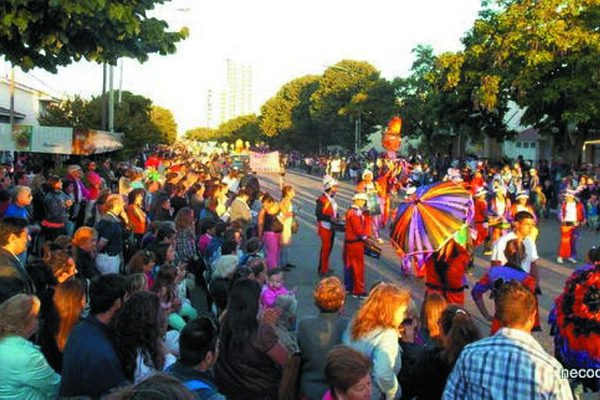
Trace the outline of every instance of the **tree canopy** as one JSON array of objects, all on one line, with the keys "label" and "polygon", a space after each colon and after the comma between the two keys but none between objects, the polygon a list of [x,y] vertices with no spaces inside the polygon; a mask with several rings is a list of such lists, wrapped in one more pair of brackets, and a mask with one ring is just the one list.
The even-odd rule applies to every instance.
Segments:
[{"label": "tree canopy", "polygon": [[151,120],[154,125],[158,130],[161,137],[160,142],[167,144],[172,144],[176,141],[177,137],[177,124],[173,115],[171,111],[165,108],[157,106],[153,106],[150,114]]},{"label": "tree canopy", "polygon": [[318,88],[311,96],[311,116],[320,131],[324,145],[331,144],[336,144],[351,148],[354,142],[354,121],[360,117],[362,138],[368,137],[374,130],[376,126],[384,124],[393,114],[395,109],[395,99],[393,85],[380,77],[379,72],[370,64],[364,61],[348,60],[343,60],[328,68],[321,77]]},{"label": "tree canopy", "polygon": [[546,0],[542,2],[534,0],[488,0],[475,23],[464,39],[465,51],[455,55],[452,63],[449,58],[438,60],[444,63],[446,89],[461,92],[472,101],[473,108],[483,115],[503,117],[506,112],[508,100],[512,100],[525,111],[521,123],[532,125],[544,134],[553,136],[558,147],[570,152],[569,158],[576,159],[583,143],[589,136],[591,128],[600,125],[600,20],[600,5],[597,0]]},{"label": "tree canopy", "polygon": [[261,108],[261,114],[259,120],[259,127],[272,143],[276,143],[279,147],[292,148],[306,150],[315,150],[316,140],[314,140],[315,132],[317,128],[313,122],[310,113],[310,98],[319,85],[319,76],[313,75],[308,75],[293,80],[283,85],[276,95],[265,102]]},{"label": "tree canopy", "polygon": [[186,139],[194,140],[202,142],[206,141],[219,140],[219,132],[215,129],[210,128],[206,127],[197,127],[186,131],[185,136]]},{"label": "tree canopy", "polygon": [[141,62],[147,61],[148,54],[155,53],[163,55],[174,53],[178,42],[187,37],[188,33],[186,27],[178,32],[168,31],[168,24],[164,21],[147,15],[156,5],[165,3],[169,0],[5,0],[0,3],[0,46],[2,53],[10,63],[26,71],[38,67],[55,73],[58,66],[65,66],[83,58],[91,61],[115,64],[118,58],[125,57],[135,58]]},{"label": "tree canopy", "polygon": [[[125,91],[122,94],[122,101],[115,105],[115,114],[114,127],[115,131],[124,133],[124,147],[125,151],[132,154],[142,149],[144,145],[160,143],[167,144],[172,143],[176,134],[176,124],[170,111],[159,107],[154,108],[154,118],[152,101],[145,97]],[[39,121],[41,125],[60,126],[67,126],[77,128],[101,129],[101,118],[102,96],[98,96],[88,100],[77,97],[58,104],[50,104],[45,113],[41,115]]]}]

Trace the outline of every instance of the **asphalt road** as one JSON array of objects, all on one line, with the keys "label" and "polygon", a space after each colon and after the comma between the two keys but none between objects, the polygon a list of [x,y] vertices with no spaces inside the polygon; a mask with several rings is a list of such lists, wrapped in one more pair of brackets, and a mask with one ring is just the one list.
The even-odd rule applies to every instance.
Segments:
[{"label": "asphalt road", "polygon": [[[317,272],[320,242],[316,232],[315,201],[322,191],[321,177],[313,176],[298,172],[287,171],[285,182],[295,188],[297,195],[294,201],[300,225],[290,252],[291,262],[297,265],[295,269],[286,273],[285,279],[287,288],[298,287],[299,318],[318,312],[313,304],[312,290],[319,279]],[[549,353],[553,354],[552,339],[549,334],[547,319],[555,298],[562,292],[563,285],[568,276],[583,263],[559,265],[555,263],[556,252],[559,244],[559,225],[555,218],[539,221],[540,234],[537,241],[538,249],[541,259],[539,263],[540,269],[542,296],[538,297],[542,324],[542,332],[534,333],[535,337]],[[399,270],[399,259],[391,245],[386,242],[383,246],[383,254],[379,260],[365,256],[367,289],[379,281],[394,282],[409,288],[419,308],[422,301],[425,289],[423,280],[404,276]],[[343,280],[341,248],[344,237],[343,233],[337,233],[334,247],[331,257],[331,264],[336,276]],[[342,182],[336,198],[342,215],[349,206],[355,190],[349,182]],[[470,288],[482,276],[489,267],[489,258],[483,256],[481,249],[476,253],[474,274],[468,277]],[[578,245],[580,259],[598,241],[599,235],[589,230],[583,230]],[[466,308],[477,320],[483,335],[489,334],[490,324],[482,318],[468,292],[466,298]],[[262,190],[267,190],[279,199],[279,176],[265,175],[260,177]],[[358,300],[349,296],[344,307],[344,314],[352,316],[360,304]],[[493,312],[493,303],[486,299],[489,311]],[[385,228],[383,238],[387,238],[389,229]]]}]

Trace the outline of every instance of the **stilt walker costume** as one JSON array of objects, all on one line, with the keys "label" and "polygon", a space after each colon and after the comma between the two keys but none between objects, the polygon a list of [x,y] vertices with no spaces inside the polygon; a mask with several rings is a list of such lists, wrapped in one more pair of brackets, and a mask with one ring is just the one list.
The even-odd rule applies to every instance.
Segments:
[{"label": "stilt walker costume", "polygon": [[356,193],[353,198],[353,203],[351,207],[347,212],[345,216],[345,238],[343,251],[345,287],[349,291],[356,297],[362,297],[367,295],[365,288],[365,279],[364,260],[365,242],[368,238],[366,226],[366,219],[362,212],[362,208],[366,205],[368,198],[366,194],[362,193]]},{"label": "stilt walker costume", "polygon": [[585,224],[585,210],[583,204],[575,199],[576,192],[568,188],[565,194],[565,199],[561,207],[560,213],[561,229],[561,240],[557,259],[557,263],[562,264],[565,258],[569,261],[573,263],[577,262],[576,242],[579,234],[579,227]]},{"label": "stilt walker costume", "polygon": [[321,247],[319,261],[318,272],[321,276],[329,273],[329,260],[335,237],[335,232],[332,223],[337,217],[337,204],[334,197],[337,190],[338,182],[329,175],[325,175],[323,179],[324,193],[317,199],[316,204],[317,231],[321,241]]}]

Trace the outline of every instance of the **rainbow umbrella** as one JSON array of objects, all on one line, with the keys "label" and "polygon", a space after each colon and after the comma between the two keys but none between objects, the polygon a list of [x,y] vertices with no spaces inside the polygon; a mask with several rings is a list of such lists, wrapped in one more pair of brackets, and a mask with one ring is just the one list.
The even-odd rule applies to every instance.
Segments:
[{"label": "rainbow umbrella", "polygon": [[407,268],[414,259],[420,267],[422,266],[426,258],[441,247],[450,239],[465,229],[471,221],[473,216],[473,202],[471,194],[461,186],[451,181],[448,181],[420,187],[412,194],[399,204],[397,211],[396,219],[391,228],[391,241],[396,249],[398,255],[403,258],[403,266]]}]

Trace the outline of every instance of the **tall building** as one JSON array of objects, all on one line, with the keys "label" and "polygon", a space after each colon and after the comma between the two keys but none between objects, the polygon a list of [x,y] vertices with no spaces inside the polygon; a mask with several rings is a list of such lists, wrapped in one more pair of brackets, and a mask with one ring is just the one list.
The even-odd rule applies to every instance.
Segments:
[{"label": "tall building", "polygon": [[204,121],[206,126],[215,128],[222,123],[238,116],[249,114],[254,112],[253,103],[253,79],[252,66],[236,62],[231,59],[227,59],[225,66],[225,74],[221,88],[213,87],[206,92],[206,100],[204,114]]}]

